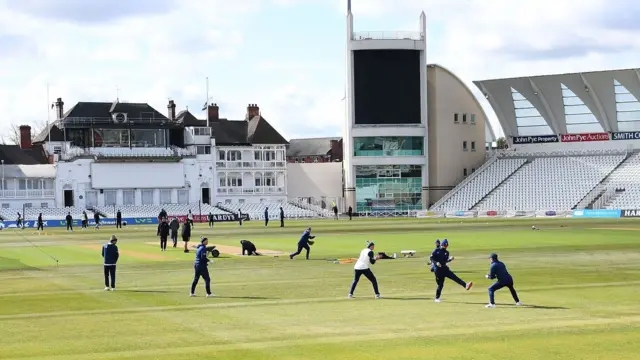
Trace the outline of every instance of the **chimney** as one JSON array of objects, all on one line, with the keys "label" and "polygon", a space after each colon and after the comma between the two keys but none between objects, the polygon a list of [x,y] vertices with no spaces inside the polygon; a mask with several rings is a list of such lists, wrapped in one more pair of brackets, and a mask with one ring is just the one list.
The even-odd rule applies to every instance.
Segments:
[{"label": "chimney", "polygon": [[22,125],[19,127],[20,137],[20,148],[23,149],[31,149],[32,147],[31,132],[31,127],[27,125]]},{"label": "chimney", "polygon": [[57,100],[55,104],[56,110],[56,114],[57,120],[61,120],[63,118],[64,110],[64,103],[61,98],[57,98]]},{"label": "chimney", "polygon": [[249,104],[247,107],[247,120],[249,120],[257,116],[260,116],[260,112],[259,108],[257,104]]},{"label": "chimney", "polygon": [[208,106],[208,117],[209,121],[216,121],[220,119],[219,114],[219,106],[216,104],[212,104]]},{"label": "chimney", "polygon": [[331,159],[330,160],[335,162],[336,161],[342,161],[343,153],[343,148],[342,139],[338,140],[332,140],[330,141],[331,145],[330,155]]},{"label": "chimney", "polygon": [[168,116],[169,120],[174,121],[176,120],[176,106],[174,100],[169,100],[169,102],[167,106],[168,112]]}]

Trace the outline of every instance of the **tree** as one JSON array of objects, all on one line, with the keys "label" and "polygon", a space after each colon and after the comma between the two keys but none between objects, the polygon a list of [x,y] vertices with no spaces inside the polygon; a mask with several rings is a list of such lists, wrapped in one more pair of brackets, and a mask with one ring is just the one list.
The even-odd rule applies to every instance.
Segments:
[{"label": "tree", "polygon": [[[0,144],[5,145],[19,145],[21,137],[20,134],[20,125],[10,124],[9,128],[4,134],[0,135]],[[37,122],[28,125],[31,126],[31,140],[33,140],[40,132],[46,128],[46,123],[42,122]]]},{"label": "tree", "polygon": [[501,137],[496,140],[496,145],[497,149],[507,149],[508,147],[508,143],[505,137]]}]

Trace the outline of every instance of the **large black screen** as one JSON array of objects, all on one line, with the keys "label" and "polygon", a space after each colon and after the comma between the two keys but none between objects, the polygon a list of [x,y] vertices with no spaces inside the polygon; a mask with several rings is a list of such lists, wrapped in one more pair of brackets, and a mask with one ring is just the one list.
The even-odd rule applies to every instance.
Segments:
[{"label": "large black screen", "polygon": [[420,51],[414,50],[355,50],[354,55],[354,90],[355,124],[417,124],[421,123],[420,92],[420,66],[427,66],[420,63]]}]

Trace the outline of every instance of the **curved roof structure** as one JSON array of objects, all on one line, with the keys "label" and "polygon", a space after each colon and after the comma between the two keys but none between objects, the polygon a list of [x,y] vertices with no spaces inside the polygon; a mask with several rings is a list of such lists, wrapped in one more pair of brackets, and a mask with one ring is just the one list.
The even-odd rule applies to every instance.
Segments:
[{"label": "curved roof structure", "polygon": [[537,76],[475,81],[473,82],[483,93],[494,110],[506,136],[558,135],[562,134],[640,131],[640,69],[617,70]]},{"label": "curved roof structure", "polygon": [[497,140],[494,130],[491,125],[488,117],[482,105],[477,99],[470,88],[464,83],[460,77],[447,68],[439,64],[435,63],[431,63],[426,65],[429,67],[436,67],[441,69],[450,75],[454,79],[458,82],[461,87],[464,88],[471,98],[475,100],[476,104],[481,111],[483,116],[485,120],[485,142],[493,142]]}]

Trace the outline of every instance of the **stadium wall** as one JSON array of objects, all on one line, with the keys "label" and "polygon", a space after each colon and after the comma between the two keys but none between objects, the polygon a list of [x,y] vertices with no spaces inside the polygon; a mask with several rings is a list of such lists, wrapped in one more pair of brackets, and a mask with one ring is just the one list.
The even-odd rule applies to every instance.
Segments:
[{"label": "stadium wall", "polygon": [[545,153],[559,151],[573,151],[596,150],[613,150],[640,149],[640,140],[610,140],[608,141],[573,142],[560,142],[539,144],[518,144],[512,145],[511,149],[517,151],[535,153],[543,152]]},{"label": "stadium wall", "polygon": [[[487,117],[482,107],[468,87],[453,73],[447,69],[437,64],[429,64],[427,68],[428,119],[429,193],[430,206],[436,202],[465,178],[465,169],[468,176],[486,161],[486,151],[485,146]],[[467,141],[467,151],[462,145]],[[471,114],[475,120],[473,124],[471,121]],[[463,123],[463,114],[467,119]],[[458,121],[454,122],[456,113]]]},{"label": "stadium wall", "polygon": [[342,163],[338,162],[332,163],[291,163],[287,164],[287,176],[288,180],[287,189],[287,194],[289,199],[310,197],[318,199],[322,197],[342,197]]},{"label": "stadium wall", "polygon": [[[116,205],[125,205],[123,190],[135,190],[135,205],[143,205],[142,192],[146,190],[153,190],[153,205],[158,205],[165,202],[161,198],[159,185],[176,185],[172,187],[165,187],[164,190],[171,190],[171,203],[187,203],[201,201],[201,188],[207,186],[211,189],[212,202],[215,203],[213,183],[213,170],[210,162],[198,162],[194,159],[185,159],[171,165],[178,165],[181,169],[181,184],[176,183],[176,177],[170,173],[165,174],[167,178],[174,178],[172,183],[159,184],[155,179],[164,176],[164,172],[172,171],[162,167],[165,163],[159,163],[158,171],[148,171],[153,163],[147,162],[122,162],[107,165],[118,168],[112,172],[101,173],[92,170],[92,166],[103,166],[108,164],[100,164],[91,159],[79,159],[72,162],[61,162],[57,163],[56,194],[56,201],[57,207],[65,207],[65,191],[71,190],[73,195],[73,206],[84,208],[88,206],[108,206],[105,193],[110,190],[116,192]],[[179,191],[186,192],[187,196],[179,196]],[[93,179],[93,175],[102,177],[100,179]],[[87,199],[88,195],[93,197],[95,193],[95,198]],[[106,174],[112,174],[113,178]]]}]

